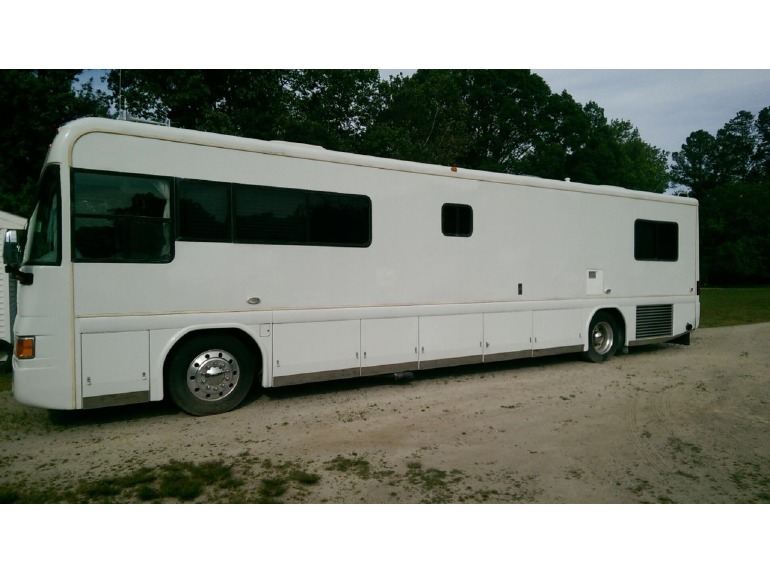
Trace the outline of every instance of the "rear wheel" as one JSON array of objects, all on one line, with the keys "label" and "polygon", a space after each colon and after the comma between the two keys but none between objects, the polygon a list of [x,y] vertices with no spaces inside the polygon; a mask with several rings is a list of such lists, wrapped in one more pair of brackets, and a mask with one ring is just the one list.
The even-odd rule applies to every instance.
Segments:
[{"label": "rear wheel", "polygon": [[586,360],[596,363],[604,362],[614,356],[621,344],[622,334],[614,317],[609,313],[605,311],[598,311],[591,320],[588,333],[589,333],[588,349],[583,355]]},{"label": "rear wheel", "polygon": [[252,386],[255,372],[255,360],[253,355],[245,344],[232,335],[210,333],[185,340],[174,354],[168,369],[168,391],[173,402],[181,409],[190,414],[199,416],[223,413],[234,409],[244,400]]}]

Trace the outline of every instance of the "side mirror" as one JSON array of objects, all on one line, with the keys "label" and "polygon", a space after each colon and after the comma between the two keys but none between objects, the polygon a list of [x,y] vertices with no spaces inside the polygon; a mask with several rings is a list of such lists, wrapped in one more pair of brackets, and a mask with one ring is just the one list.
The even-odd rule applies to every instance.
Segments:
[{"label": "side mirror", "polygon": [[23,236],[23,232],[19,230],[7,230],[5,234],[3,249],[3,259],[5,263],[5,271],[9,273],[17,272],[20,267],[22,258],[20,236]]},{"label": "side mirror", "polygon": [[30,273],[21,272],[20,269],[22,263],[24,243],[26,236],[25,231],[19,230],[8,230],[5,235],[3,247],[3,257],[5,264],[5,272],[16,278],[21,285],[31,285],[33,281],[33,275]]}]

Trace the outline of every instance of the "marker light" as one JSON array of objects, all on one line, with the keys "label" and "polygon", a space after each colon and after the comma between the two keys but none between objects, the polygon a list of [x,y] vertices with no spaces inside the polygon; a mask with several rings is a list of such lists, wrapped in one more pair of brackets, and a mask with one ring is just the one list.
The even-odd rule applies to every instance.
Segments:
[{"label": "marker light", "polygon": [[15,355],[17,359],[31,359],[35,357],[35,337],[17,337],[15,343]]}]

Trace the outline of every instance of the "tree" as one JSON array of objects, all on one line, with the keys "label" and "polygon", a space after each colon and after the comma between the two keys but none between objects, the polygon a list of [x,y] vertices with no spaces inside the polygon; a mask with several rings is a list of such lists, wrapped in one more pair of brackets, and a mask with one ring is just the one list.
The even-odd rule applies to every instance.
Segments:
[{"label": "tree", "polygon": [[568,177],[575,181],[618,185],[662,193],[667,188],[666,154],[642,141],[637,130],[627,121],[608,123],[601,108],[592,102],[583,108],[567,93],[553,94],[541,77],[526,70],[420,70],[409,78],[397,77],[382,89],[386,103],[363,139],[369,153],[431,163],[458,165],[470,168],[516,174],[528,174],[557,179]]},{"label": "tree", "polygon": [[460,158],[471,146],[468,125],[468,116],[459,79],[454,73],[444,70],[420,70],[410,77],[398,76],[380,85],[382,105],[363,137],[362,149],[365,153],[399,159],[448,165],[458,165]]},{"label": "tree", "polygon": [[382,106],[382,100],[379,91],[380,85],[379,72],[375,70],[295,70],[288,74],[287,90],[291,93],[289,113],[285,129],[285,139],[318,145],[341,151],[356,151],[360,149],[363,135],[372,123],[373,118]]},{"label": "tree", "polygon": [[567,161],[567,170],[572,180],[592,184],[614,185],[634,189],[659,193],[664,192],[667,188],[669,178],[667,170],[667,153],[643,141],[637,129],[628,120],[614,120],[608,122],[602,108],[595,102],[591,101],[582,108],[587,122],[582,132],[576,133],[574,149],[569,155]]},{"label": "tree", "polygon": [[115,109],[126,109],[132,116],[157,121],[169,120],[173,126],[178,127],[264,139],[280,138],[288,111],[288,94],[285,88],[288,72],[281,70],[111,70],[108,76],[108,84],[112,94],[112,102]]},{"label": "tree", "polygon": [[758,113],[755,124],[757,140],[753,158],[753,170],[751,175],[752,181],[766,181],[770,180],[770,107],[766,107]]},{"label": "tree", "polygon": [[745,111],[739,112],[713,136],[702,130],[692,133],[687,139],[680,152],[673,154],[671,180],[689,188],[690,194],[700,200],[701,242],[701,273],[704,283],[719,284],[746,282],[770,282],[770,229],[766,226],[770,216],[770,179],[768,169],[770,162],[770,108],[764,108],[757,116]]},{"label": "tree", "polygon": [[765,283],[770,282],[770,234],[767,224],[770,219],[770,182],[760,183],[739,183],[723,185],[713,189],[707,201],[701,204],[701,274],[705,284]]},{"label": "tree", "polygon": [[703,130],[699,130],[688,135],[680,151],[672,153],[672,163],[670,177],[673,183],[682,185],[688,188],[691,196],[699,199],[705,197],[718,183],[716,168],[717,145],[715,137]]},{"label": "tree", "polygon": [[114,106],[126,109],[132,115],[156,121],[169,120],[173,126],[262,139],[281,139],[319,145],[337,150],[354,151],[378,106],[379,73],[374,70],[112,70],[109,76],[109,85],[114,94]]},{"label": "tree", "polygon": [[48,147],[56,133],[57,128],[68,121],[84,116],[103,116],[107,114],[108,106],[106,94],[94,89],[92,81],[82,84],[77,81],[82,70],[1,70],[0,75],[0,99],[4,104],[4,112],[0,119],[0,209],[26,217],[30,215],[36,199],[34,190]]}]

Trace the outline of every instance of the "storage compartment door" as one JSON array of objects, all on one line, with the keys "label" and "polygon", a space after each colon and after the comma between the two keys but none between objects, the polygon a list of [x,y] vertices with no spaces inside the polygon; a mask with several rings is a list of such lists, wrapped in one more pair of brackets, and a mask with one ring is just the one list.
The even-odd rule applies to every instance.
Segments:
[{"label": "storage compartment door", "polygon": [[436,316],[419,317],[420,369],[451,366],[478,362],[482,362],[483,314],[468,314],[464,315]]},{"label": "storage compartment door", "polygon": [[527,311],[512,312],[488,313],[484,315],[484,361],[488,362],[531,357],[532,341],[532,311]]},{"label": "storage compartment door", "polygon": [[583,350],[582,325],[582,311],[578,309],[559,309],[555,310],[534,311],[533,316],[533,356],[540,356],[561,353],[579,352]]},{"label": "storage compartment door", "polygon": [[279,386],[326,380],[355,377],[360,376],[360,320],[347,320],[343,321],[327,321],[300,323],[273,324],[273,385]]},{"label": "storage compartment door", "polygon": [[[132,332],[81,334],[81,366],[82,390],[85,408],[92,406],[107,406],[110,401],[88,402],[87,398],[121,395],[132,393],[141,393],[128,402],[137,402],[149,399],[149,331]],[[128,401],[124,398],[115,401],[115,404],[123,404]]]},{"label": "storage compartment door", "polygon": [[362,320],[361,325],[362,354],[361,361],[361,374],[365,376],[414,370],[418,369],[418,320],[415,316],[405,318],[387,318]]}]

